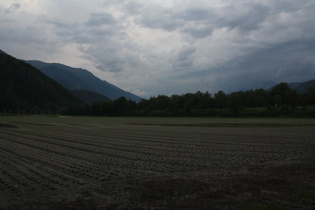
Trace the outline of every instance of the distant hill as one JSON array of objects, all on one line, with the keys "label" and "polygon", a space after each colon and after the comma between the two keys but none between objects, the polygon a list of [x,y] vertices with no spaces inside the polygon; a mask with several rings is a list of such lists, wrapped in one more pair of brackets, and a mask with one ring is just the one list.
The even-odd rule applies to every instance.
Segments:
[{"label": "distant hill", "polygon": [[297,83],[290,83],[288,84],[290,88],[291,87],[293,89],[294,89],[299,93],[306,93],[307,91],[310,87],[314,87],[315,85],[315,78],[314,80],[310,80],[305,82]]},{"label": "distant hill", "polygon": [[[297,91],[297,92],[301,94],[302,93],[306,93],[307,91],[310,87],[314,87],[315,85],[315,78],[314,80],[310,80],[305,82],[299,82],[287,83],[290,88]],[[271,90],[274,86],[274,85],[266,89],[267,90]]]},{"label": "distant hill", "polygon": [[105,101],[111,101],[110,99],[105,96],[91,91],[85,90],[72,90],[71,93],[79,98],[84,102],[88,104],[92,104],[96,102]]},{"label": "distant hill", "polygon": [[287,83],[288,85],[291,89],[296,89],[299,85],[303,84],[300,82],[297,82],[293,83]]},{"label": "distant hill", "polygon": [[70,90],[87,90],[95,92],[103,95],[107,97],[112,100],[115,100],[123,96],[128,99],[130,99],[137,102],[141,100],[141,98],[129,92],[123,90],[107,82],[100,79],[95,76],[90,72],[84,69],[70,67],[62,64],[52,63],[47,63],[40,61],[32,60],[34,61],[26,61],[35,67],[39,69],[44,73],[65,87]]},{"label": "distant hill", "polygon": [[53,112],[55,112],[62,108],[68,107],[69,105],[82,103],[82,101],[77,98],[66,89],[31,65],[4,53],[0,53],[0,112],[3,112],[7,110],[11,110],[28,113],[33,112],[30,110],[43,110]]}]

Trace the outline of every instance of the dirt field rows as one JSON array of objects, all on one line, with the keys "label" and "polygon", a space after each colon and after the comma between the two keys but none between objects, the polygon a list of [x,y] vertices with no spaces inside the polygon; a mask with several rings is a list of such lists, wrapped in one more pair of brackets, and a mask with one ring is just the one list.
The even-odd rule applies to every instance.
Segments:
[{"label": "dirt field rows", "polygon": [[311,209],[315,207],[315,120],[311,119],[298,120],[290,119],[213,119],[123,118],[19,117],[0,117],[0,209],[183,209],[250,209],[254,208],[267,209],[280,209],[284,208]]}]

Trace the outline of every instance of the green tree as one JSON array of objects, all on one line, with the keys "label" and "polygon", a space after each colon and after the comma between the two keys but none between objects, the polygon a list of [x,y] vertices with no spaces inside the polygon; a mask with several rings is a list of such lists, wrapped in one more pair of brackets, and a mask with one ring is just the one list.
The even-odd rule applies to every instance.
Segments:
[{"label": "green tree", "polygon": [[307,92],[305,98],[306,96],[306,103],[309,105],[315,106],[315,86],[313,87],[308,88]]},{"label": "green tree", "polygon": [[230,108],[232,111],[234,115],[239,115],[239,112],[242,106],[243,102],[242,100],[243,96],[244,93],[242,92],[234,92],[230,94],[229,99],[229,104]]},{"label": "green tree", "polygon": [[218,91],[215,95],[214,93],[214,100],[217,108],[221,109],[222,108],[226,108],[228,103],[227,100],[228,96],[221,90],[222,91]]},{"label": "green tree", "polygon": [[123,116],[130,115],[134,113],[136,109],[136,104],[137,103],[131,100],[127,100],[125,97],[121,97],[117,99],[113,102],[112,114],[115,116]]},{"label": "green tree", "polygon": [[294,108],[297,106],[298,102],[298,93],[294,90],[289,87],[287,83],[281,83],[275,86],[274,86],[270,92],[271,100],[274,104],[283,108],[289,106],[293,107]]}]

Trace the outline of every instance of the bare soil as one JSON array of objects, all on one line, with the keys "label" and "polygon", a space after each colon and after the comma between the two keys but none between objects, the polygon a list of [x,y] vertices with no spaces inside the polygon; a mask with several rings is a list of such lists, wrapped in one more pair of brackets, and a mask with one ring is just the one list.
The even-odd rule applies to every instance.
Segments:
[{"label": "bare soil", "polygon": [[198,126],[194,121],[194,125],[174,121],[171,126],[159,122],[148,123],[129,120],[118,121],[107,119],[82,118],[68,119],[53,119],[14,118],[0,119],[0,209],[315,209],[315,130],[310,121],[307,126],[296,124],[272,126],[228,126],[226,121],[223,126],[211,126],[212,122]]}]

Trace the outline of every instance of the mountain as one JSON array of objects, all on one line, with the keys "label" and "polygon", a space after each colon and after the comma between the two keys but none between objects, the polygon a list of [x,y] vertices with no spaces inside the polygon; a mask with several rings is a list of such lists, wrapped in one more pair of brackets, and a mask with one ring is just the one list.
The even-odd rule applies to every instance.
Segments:
[{"label": "mountain", "polygon": [[[297,91],[298,93],[303,94],[301,93],[306,93],[307,91],[310,87],[314,87],[315,85],[315,78],[314,80],[310,80],[305,82],[299,82],[287,83],[290,88]],[[271,90],[275,85],[271,85],[273,86],[268,86],[270,87],[265,89],[267,90]]]},{"label": "mountain", "polygon": [[18,112],[34,113],[34,110],[40,110],[44,111],[55,112],[62,108],[65,108],[73,104],[79,104],[83,102],[77,98],[66,89],[31,65],[4,53],[0,53],[0,112],[4,112],[7,110],[18,110]]},{"label": "mountain", "polygon": [[292,83],[288,84],[291,88],[295,89],[298,93],[306,93],[307,91],[310,87],[314,87],[315,85],[315,78],[314,80],[310,80],[305,82],[299,83]]},{"label": "mountain", "polygon": [[293,83],[287,83],[290,88],[295,90],[298,86],[302,84],[302,82],[295,82]]},{"label": "mountain", "polygon": [[39,69],[45,74],[59,83],[65,87],[69,90],[87,90],[95,92],[103,95],[107,97],[112,100],[115,100],[123,96],[128,99],[138,102],[142,99],[141,98],[129,92],[123,90],[107,82],[100,79],[95,76],[90,72],[84,69],[70,67],[62,64],[54,63],[47,63],[40,61],[33,60],[31,61],[26,61],[35,67]]},{"label": "mountain", "polygon": [[71,93],[79,98],[83,101],[88,104],[92,104],[96,102],[105,101],[111,101],[110,99],[105,96],[91,91],[85,90],[72,90]]}]

